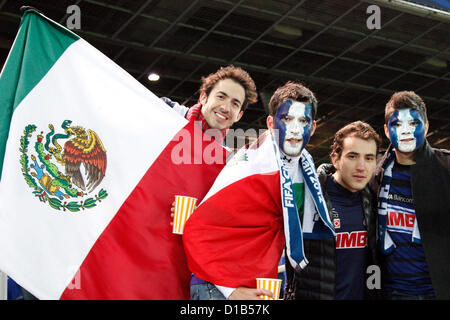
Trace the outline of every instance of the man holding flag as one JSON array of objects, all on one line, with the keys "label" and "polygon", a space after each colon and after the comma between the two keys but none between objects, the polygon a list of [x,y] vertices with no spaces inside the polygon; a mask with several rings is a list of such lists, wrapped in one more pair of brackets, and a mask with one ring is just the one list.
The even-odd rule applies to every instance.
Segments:
[{"label": "man holding flag", "polygon": [[198,122],[203,132],[214,137],[217,142],[222,142],[227,134],[229,128],[236,122],[240,120],[248,105],[256,103],[257,99],[256,87],[254,81],[246,71],[232,65],[226,67],[222,67],[214,73],[209,74],[207,77],[202,77],[201,81],[200,94],[198,103],[190,108],[184,106],[172,101],[166,97],[160,98],[188,120]]},{"label": "man holding flag", "polygon": [[[261,294],[273,295],[261,289],[256,289],[256,278],[276,278],[279,261],[284,245],[286,249],[286,260],[297,270],[303,269],[309,263],[303,252],[303,232],[312,233],[315,225],[314,216],[325,222],[326,232],[334,232],[320,188],[312,159],[305,147],[315,129],[315,117],[317,110],[317,101],[312,92],[299,83],[289,82],[276,90],[269,103],[270,114],[267,119],[268,131],[255,143],[247,148],[243,148],[227,163],[203,201],[186,223],[183,238],[189,268],[198,280],[205,282],[191,286],[191,299],[258,299]],[[304,214],[308,223],[301,229],[298,209]]]},{"label": "man holding flag", "polygon": [[[162,101],[109,59],[74,33],[30,8],[24,13],[18,33],[0,76],[0,165],[1,173],[0,196],[0,269],[39,299],[188,299],[190,274],[187,268],[181,237],[170,232],[170,206],[174,195],[180,193],[203,199],[224,164],[182,163],[175,165],[172,160],[173,151],[183,137],[202,136],[201,130],[162,103]],[[194,139],[181,142],[189,145],[189,157],[203,159],[204,150],[209,147],[225,162],[227,151],[211,139],[194,148]]]}]

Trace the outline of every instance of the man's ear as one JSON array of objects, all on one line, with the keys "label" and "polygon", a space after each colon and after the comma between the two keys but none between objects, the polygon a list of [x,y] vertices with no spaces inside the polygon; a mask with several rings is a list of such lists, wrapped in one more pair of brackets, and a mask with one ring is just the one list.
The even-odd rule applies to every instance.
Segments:
[{"label": "man's ear", "polygon": [[314,133],[316,129],[316,122],[314,119],[313,124],[313,126],[311,132],[310,137],[313,136]]},{"label": "man's ear", "polygon": [[386,124],[384,126],[384,132],[387,138],[390,140],[389,131],[389,130]]},{"label": "man's ear", "polygon": [[200,94],[199,101],[202,105],[205,105],[207,101],[208,96],[207,95],[205,92],[201,92]]},{"label": "man's ear", "polygon": [[335,152],[333,152],[330,157],[331,159],[331,161],[336,170],[338,170],[338,154]]},{"label": "man's ear", "polygon": [[245,111],[240,111],[237,117],[237,120],[235,122],[239,121],[242,117],[244,112]]},{"label": "man's ear", "polygon": [[273,116],[269,115],[266,120],[266,124],[268,129],[273,129],[274,127],[274,121]]},{"label": "man's ear", "polygon": [[425,125],[425,137],[427,135],[429,127],[429,122],[427,121]]}]

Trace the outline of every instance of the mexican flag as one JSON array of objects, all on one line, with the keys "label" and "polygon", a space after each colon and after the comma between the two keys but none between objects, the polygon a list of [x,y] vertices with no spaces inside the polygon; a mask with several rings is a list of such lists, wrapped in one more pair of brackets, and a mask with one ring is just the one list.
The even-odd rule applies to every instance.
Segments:
[{"label": "mexican flag", "polygon": [[281,153],[275,141],[276,132],[269,130],[249,146],[239,150],[220,173],[211,188],[185,225],[183,240],[189,268],[198,278],[225,287],[236,288],[241,286],[256,288],[256,278],[277,278],[278,266],[283,249],[285,250],[286,262],[299,272],[309,264],[304,250],[303,237],[334,236],[334,231],[312,157],[304,148],[298,161],[298,177],[293,181],[286,166],[281,159]]},{"label": "mexican flag", "polygon": [[[0,75],[0,269],[39,299],[189,299],[189,276],[181,236],[171,233],[170,210],[175,195],[193,196],[201,201],[225,163],[226,151],[212,139],[203,139],[199,128],[179,115],[131,76],[104,55],[74,33],[33,10],[24,12],[19,31]],[[217,161],[200,161],[206,153]]]},{"label": "mexican flag", "polygon": [[247,148],[240,149],[226,165],[201,203],[186,223],[183,238],[189,269],[200,279],[222,286],[234,288],[242,286],[256,288],[256,278],[277,278],[278,266],[285,243],[284,228],[283,209],[282,205],[280,168],[277,161],[273,143],[268,130],[259,139]]}]

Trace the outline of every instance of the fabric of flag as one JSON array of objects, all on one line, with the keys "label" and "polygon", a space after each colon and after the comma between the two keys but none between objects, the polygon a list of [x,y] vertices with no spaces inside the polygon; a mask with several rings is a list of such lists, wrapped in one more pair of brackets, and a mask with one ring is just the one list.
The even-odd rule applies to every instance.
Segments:
[{"label": "fabric of flag", "polygon": [[[202,200],[225,163],[226,150],[212,139],[203,139],[199,128],[179,115],[125,71],[77,35],[33,10],[24,13],[19,30],[0,76],[0,241],[0,269],[39,299],[189,299],[189,275],[181,236],[172,233],[170,210],[175,195],[186,195]],[[205,153],[217,160],[206,165],[202,160]]]},{"label": "fabric of flag", "polygon": [[270,135],[265,134],[262,138],[259,146],[240,149],[227,164],[202,202],[186,223],[184,231],[183,240],[189,268],[198,278],[222,286],[234,288],[241,286],[256,288],[256,278],[277,278],[278,265],[284,246],[283,219],[280,189],[280,173],[274,150]]},{"label": "fabric of flag", "polygon": [[329,235],[334,236],[334,229],[329,217],[312,158],[307,151],[303,150],[298,164],[303,178],[305,191],[302,195],[304,199],[303,227],[301,226],[290,175],[281,160],[281,155],[271,133],[267,131],[260,139],[248,148],[243,148],[235,154],[218,176],[211,189],[186,223],[183,240],[189,268],[198,278],[225,287],[236,288],[242,286],[256,288],[256,278],[277,278],[278,265],[285,243],[286,259],[298,272],[308,265],[303,246],[303,233],[310,235],[316,232],[316,225],[323,225]]}]

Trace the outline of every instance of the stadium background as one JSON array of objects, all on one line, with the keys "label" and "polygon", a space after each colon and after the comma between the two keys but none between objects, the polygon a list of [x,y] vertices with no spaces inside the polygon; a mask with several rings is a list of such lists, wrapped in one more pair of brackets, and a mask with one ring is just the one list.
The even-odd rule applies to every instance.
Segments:
[{"label": "stadium background", "polygon": [[[318,164],[329,161],[328,156],[334,133],[345,124],[357,120],[364,120],[371,124],[383,138],[383,148],[389,143],[382,130],[384,122],[384,106],[394,91],[413,90],[421,96],[427,104],[430,127],[427,138],[433,147],[450,149],[450,65],[450,12],[450,0],[396,1],[378,0],[368,1],[346,0],[191,0],[187,1],[161,0],[119,0],[115,1],[87,0],[58,0],[34,1],[0,0],[0,66],[3,66],[18,29],[21,15],[19,8],[23,5],[33,6],[50,18],[65,25],[72,14],[66,11],[69,6],[76,4],[80,9],[81,28],[73,30],[113,60],[158,96],[165,96],[191,107],[197,101],[200,78],[228,64],[239,66],[248,71],[256,82],[259,94],[259,102],[249,107],[240,122],[234,124],[233,129],[266,129],[267,102],[275,89],[289,80],[298,80],[313,90],[319,101],[316,132],[307,147]],[[371,4],[380,7],[380,29],[369,29],[367,23],[373,14],[366,11]],[[237,136],[232,146],[252,141],[252,137]],[[153,82],[146,78],[151,71],[160,75],[159,81]]]}]

